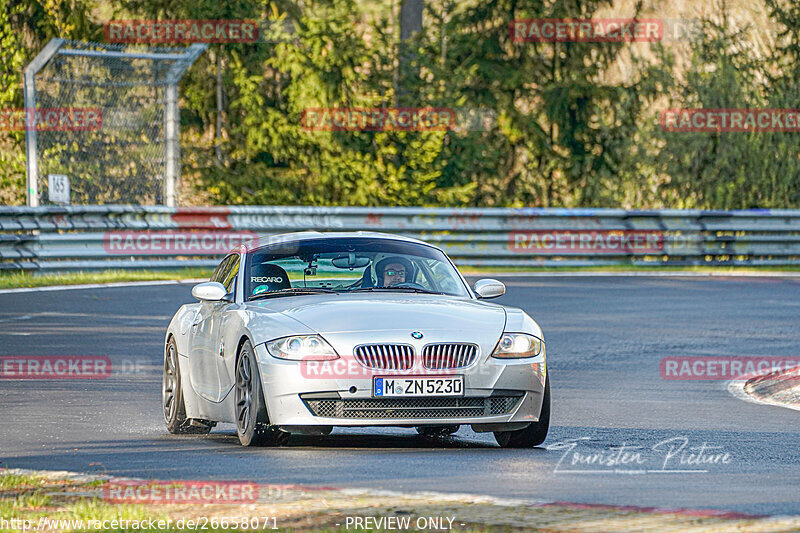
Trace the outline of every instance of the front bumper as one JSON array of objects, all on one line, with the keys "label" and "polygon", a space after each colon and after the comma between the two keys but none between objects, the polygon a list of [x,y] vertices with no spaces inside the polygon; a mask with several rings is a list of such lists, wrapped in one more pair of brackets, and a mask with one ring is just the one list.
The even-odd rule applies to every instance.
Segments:
[{"label": "front bumper", "polygon": [[[280,426],[398,426],[529,423],[537,421],[541,410],[546,372],[545,352],[536,357],[522,360],[500,360],[489,357],[483,357],[466,369],[448,370],[449,374],[464,375],[465,393],[463,397],[454,398],[434,397],[378,399],[372,397],[372,376],[387,375],[378,370],[345,371],[344,373],[320,371],[319,365],[310,367],[302,362],[280,360],[271,356],[262,343],[256,347],[267,410],[271,423]],[[409,375],[443,375],[442,371],[414,369]],[[335,361],[327,365],[333,369]]]}]

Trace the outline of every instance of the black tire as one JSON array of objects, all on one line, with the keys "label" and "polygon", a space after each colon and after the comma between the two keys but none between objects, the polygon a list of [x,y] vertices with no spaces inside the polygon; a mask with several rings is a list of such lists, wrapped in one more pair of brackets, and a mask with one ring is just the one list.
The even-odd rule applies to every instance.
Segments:
[{"label": "black tire", "polygon": [[215,423],[203,420],[195,420],[187,418],[183,394],[177,347],[174,338],[170,337],[165,348],[165,352],[162,379],[162,410],[166,426],[169,432],[175,434],[206,434],[210,432]]},{"label": "black tire", "polygon": [[550,415],[550,393],[549,374],[546,378],[544,397],[538,423],[536,421],[525,428],[515,431],[508,431],[494,432],[495,439],[500,446],[504,448],[531,448],[542,444],[545,440],[549,429]]},{"label": "black tire", "polygon": [[459,425],[450,425],[446,426],[419,426],[415,428],[418,434],[424,437],[435,438],[444,437],[456,433],[460,427]]},{"label": "black tire", "polygon": [[290,435],[270,425],[265,404],[260,377],[252,344],[249,340],[244,342],[237,357],[236,370],[236,379],[234,395],[237,433],[240,443],[244,446],[278,446],[286,444]]}]

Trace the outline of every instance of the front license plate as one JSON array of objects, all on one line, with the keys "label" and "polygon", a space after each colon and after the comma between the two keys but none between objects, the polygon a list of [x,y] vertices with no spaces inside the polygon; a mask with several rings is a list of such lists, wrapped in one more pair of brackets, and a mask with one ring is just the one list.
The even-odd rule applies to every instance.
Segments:
[{"label": "front license plate", "polygon": [[401,397],[464,396],[464,385],[463,376],[435,377],[373,377],[373,397]]}]

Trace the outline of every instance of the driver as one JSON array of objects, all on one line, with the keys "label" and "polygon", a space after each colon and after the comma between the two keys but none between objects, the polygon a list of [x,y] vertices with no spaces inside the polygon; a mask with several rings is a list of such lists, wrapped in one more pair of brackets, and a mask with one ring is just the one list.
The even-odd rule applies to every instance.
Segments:
[{"label": "driver", "polygon": [[391,256],[383,259],[377,263],[375,270],[378,280],[377,287],[392,287],[412,279],[413,269],[411,263],[407,259],[397,256]]}]

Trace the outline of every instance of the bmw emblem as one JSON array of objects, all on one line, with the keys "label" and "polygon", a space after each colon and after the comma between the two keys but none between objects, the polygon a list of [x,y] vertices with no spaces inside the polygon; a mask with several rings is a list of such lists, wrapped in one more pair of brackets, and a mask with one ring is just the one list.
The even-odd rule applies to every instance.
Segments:
[{"label": "bmw emblem", "polygon": [[423,336],[422,332],[416,331],[415,331],[411,333],[412,338],[413,338],[418,340],[423,338]]}]

